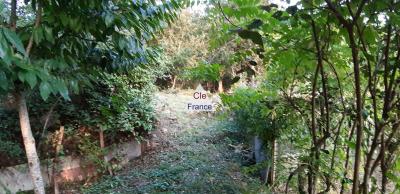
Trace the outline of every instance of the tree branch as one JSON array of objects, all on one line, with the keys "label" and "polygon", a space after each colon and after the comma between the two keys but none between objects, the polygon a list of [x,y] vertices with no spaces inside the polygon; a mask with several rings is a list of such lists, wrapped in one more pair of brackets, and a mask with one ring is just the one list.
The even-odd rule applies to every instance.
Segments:
[{"label": "tree branch", "polygon": [[325,1],[327,4],[329,9],[333,12],[336,17],[344,26],[348,27],[349,25],[349,23],[337,9],[335,5],[329,0],[325,0]]},{"label": "tree branch", "polygon": [[26,56],[28,57],[31,51],[33,44],[33,36],[34,30],[38,28],[40,24],[42,16],[42,8],[40,2],[38,2],[38,6],[37,9],[35,22],[32,32],[32,34],[29,40],[28,44],[26,48]]},{"label": "tree branch", "polygon": [[11,12],[9,21],[9,25],[11,30],[16,31],[17,14],[17,0],[12,0],[11,3]]},{"label": "tree branch", "polygon": [[353,23],[356,23],[357,19],[360,17],[362,10],[364,6],[367,2],[369,0],[362,0],[361,3],[360,3],[356,13],[353,19]]},{"label": "tree branch", "polygon": [[219,1],[217,3],[220,10],[224,18],[232,25],[238,28],[242,28],[232,22],[227,16],[224,12],[221,5]]}]

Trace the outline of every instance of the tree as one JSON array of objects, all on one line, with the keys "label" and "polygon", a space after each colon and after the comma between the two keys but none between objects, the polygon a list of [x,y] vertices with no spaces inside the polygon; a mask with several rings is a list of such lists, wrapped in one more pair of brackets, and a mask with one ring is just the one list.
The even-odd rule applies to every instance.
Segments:
[{"label": "tree", "polygon": [[[161,38],[158,42],[163,50],[166,60],[170,67],[169,73],[172,80],[172,88],[175,88],[176,80],[179,79],[184,82],[197,81],[207,82],[213,86],[216,82],[218,90],[221,94],[224,90],[223,85],[229,86],[239,80],[237,74],[246,72],[254,75],[254,64],[259,61],[254,56],[255,54],[250,51],[239,53],[234,50],[245,49],[249,41],[243,41],[237,38],[232,38],[229,33],[225,34],[221,33],[222,22],[220,13],[212,10],[206,15],[200,15],[185,11],[179,16],[179,20],[161,34]],[[219,64],[219,74],[218,78],[211,77],[207,79],[205,74],[200,80],[199,76],[194,76],[202,70],[205,71],[208,66],[208,72],[215,71],[215,64]],[[189,72],[192,70],[196,72]],[[193,76],[186,76],[190,74]]]},{"label": "tree", "polygon": [[[398,137],[399,119],[399,87],[397,83],[399,79],[399,15],[394,13],[399,10],[399,2],[395,1],[384,2],[378,1],[302,1],[283,10],[272,4],[265,4],[261,1],[238,1],[221,7],[225,14],[227,29],[242,38],[251,40],[256,46],[252,49],[261,51],[266,68],[265,85],[260,86],[259,90],[271,91],[274,98],[285,103],[297,115],[289,118],[298,125],[290,129],[286,129],[279,138],[283,141],[288,140],[293,141],[293,146],[298,147],[301,154],[295,168],[286,174],[288,191],[292,178],[297,174],[299,180],[305,172],[307,176],[308,194],[332,191],[334,183],[340,185],[336,192],[344,193],[350,184],[352,193],[388,192],[388,182],[398,185],[398,179],[392,177],[398,175],[399,147]],[[379,184],[373,176],[377,174],[381,174]],[[299,186],[299,193],[307,192]],[[352,178],[348,178],[348,172],[353,174]],[[353,162],[354,168],[349,167]],[[354,152],[354,158],[350,157]]]},{"label": "tree", "polygon": [[159,43],[164,52],[162,53],[166,56],[168,63],[169,71],[172,81],[172,88],[175,88],[177,79],[182,79],[178,77],[181,74],[183,69],[189,67],[193,67],[205,60],[205,59],[209,54],[208,44],[209,40],[209,33],[210,27],[205,17],[193,14],[187,11],[183,11],[179,16],[179,19],[169,28],[162,32]]},{"label": "tree", "polygon": [[[44,193],[44,185],[40,169],[40,165],[30,124],[26,98],[30,91],[37,90],[45,101],[51,95],[61,95],[65,100],[69,100],[70,91],[79,92],[79,88],[85,83],[86,76],[99,69],[108,71],[125,70],[138,64],[144,64],[149,60],[155,59],[155,54],[152,49],[147,49],[146,42],[155,36],[155,32],[159,31],[176,17],[175,11],[183,6],[184,2],[166,1],[159,3],[152,1],[81,1],[77,0],[69,1],[58,0],[50,1],[39,0],[35,1],[25,1],[25,5],[19,5],[20,1],[13,0],[2,2],[0,20],[0,88],[2,93],[13,93],[18,108],[21,130],[35,193]],[[5,18],[5,13],[9,9],[9,18]],[[16,15],[21,11],[23,15]]]}]

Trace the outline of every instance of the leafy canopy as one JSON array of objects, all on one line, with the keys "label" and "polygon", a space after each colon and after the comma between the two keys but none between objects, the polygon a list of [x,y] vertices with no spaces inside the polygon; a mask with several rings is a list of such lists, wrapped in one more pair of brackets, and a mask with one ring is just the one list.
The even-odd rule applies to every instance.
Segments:
[{"label": "leafy canopy", "polygon": [[[175,0],[158,2],[154,1],[115,1],[107,0],[101,1],[55,0],[48,1],[40,0],[25,1],[25,5],[18,5],[18,14],[22,10],[23,14],[18,16],[16,31],[10,30],[6,13],[10,6],[8,2],[1,2],[0,8],[0,91],[5,92],[22,89],[39,89],[42,98],[47,99],[50,94],[60,94],[64,99],[69,99],[69,91],[79,92],[79,84],[85,84],[90,80],[90,76],[95,75],[93,70],[100,69],[110,71],[122,71],[153,60],[157,57],[157,51],[148,48],[147,41],[155,37],[156,32],[161,30],[176,17],[175,11],[183,6],[183,3]],[[29,49],[29,44],[33,45]]]}]

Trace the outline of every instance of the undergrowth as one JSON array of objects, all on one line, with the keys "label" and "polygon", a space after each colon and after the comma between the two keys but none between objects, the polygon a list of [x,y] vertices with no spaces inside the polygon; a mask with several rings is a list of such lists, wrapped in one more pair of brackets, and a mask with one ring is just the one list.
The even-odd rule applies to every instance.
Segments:
[{"label": "undergrowth", "polygon": [[82,192],[87,194],[96,193],[269,193],[267,188],[261,184],[258,179],[249,175],[245,174],[241,165],[242,159],[241,154],[232,149],[231,144],[238,144],[238,134],[228,122],[223,122],[203,116],[191,119],[190,124],[185,126],[174,135],[169,135],[168,140],[173,145],[165,150],[162,150],[152,156],[154,161],[146,157],[142,159],[143,164],[128,167],[118,175],[113,177],[104,177],[99,181],[91,186],[82,188]]}]

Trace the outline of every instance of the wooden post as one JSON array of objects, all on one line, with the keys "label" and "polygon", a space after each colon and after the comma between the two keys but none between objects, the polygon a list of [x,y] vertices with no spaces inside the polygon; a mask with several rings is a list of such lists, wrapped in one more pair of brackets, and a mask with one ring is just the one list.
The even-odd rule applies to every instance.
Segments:
[{"label": "wooden post", "polygon": [[271,165],[269,173],[268,181],[270,186],[274,186],[273,185],[275,181],[275,171],[276,163],[276,159],[277,153],[276,155],[277,149],[277,142],[275,138],[272,142],[271,149]]},{"label": "wooden post", "polygon": [[224,92],[223,83],[222,79],[218,81],[218,91],[219,93],[223,93]]},{"label": "wooden post", "polygon": [[[104,135],[104,131],[102,130],[100,130],[99,135],[100,146],[103,151],[105,147]],[[112,169],[111,167],[107,167],[107,169],[110,175],[113,175]],[[105,163],[109,163],[108,162],[105,155],[103,157]]]},{"label": "wooden post", "polygon": [[62,144],[64,133],[64,126],[60,126],[59,134],[58,134],[56,147],[55,158],[53,162],[52,173],[53,174],[52,179],[54,186],[54,194],[58,194],[60,193],[59,191],[57,175],[55,166],[57,165],[59,161],[58,160],[58,156],[62,148]]}]

